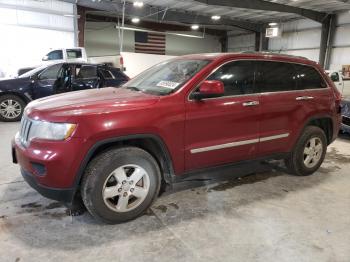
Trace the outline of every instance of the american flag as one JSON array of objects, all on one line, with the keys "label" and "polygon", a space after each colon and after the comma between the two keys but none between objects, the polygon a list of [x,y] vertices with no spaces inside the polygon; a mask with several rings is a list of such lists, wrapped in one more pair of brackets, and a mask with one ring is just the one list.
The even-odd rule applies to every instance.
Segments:
[{"label": "american flag", "polygon": [[138,53],[147,53],[154,54],[165,55],[165,45],[166,41],[165,38],[165,34],[161,34],[155,33],[145,32],[135,31],[135,52]]}]

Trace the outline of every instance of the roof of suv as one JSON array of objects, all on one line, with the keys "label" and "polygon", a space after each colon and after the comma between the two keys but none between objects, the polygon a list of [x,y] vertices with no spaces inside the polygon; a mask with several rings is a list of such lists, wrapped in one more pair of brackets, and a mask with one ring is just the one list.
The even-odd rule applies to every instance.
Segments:
[{"label": "roof of suv", "polygon": [[305,57],[289,55],[287,54],[281,54],[269,52],[268,52],[243,51],[245,52],[227,53],[206,53],[189,55],[181,56],[184,58],[199,59],[222,60],[233,58],[243,58],[260,59],[265,58],[263,59],[268,59],[299,63],[316,65],[317,63]]}]

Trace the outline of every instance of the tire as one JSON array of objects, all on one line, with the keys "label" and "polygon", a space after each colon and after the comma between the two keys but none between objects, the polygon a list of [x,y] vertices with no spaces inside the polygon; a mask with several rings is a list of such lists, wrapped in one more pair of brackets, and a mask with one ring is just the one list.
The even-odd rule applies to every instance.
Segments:
[{"label": "tire", "polygon": [[[0,120],[6,122],[11,122],[20,121],[25,108],[26,104],[21,98],[15,95],[4,95],[0,97]],[[10,109],[12,110],[8,111],[9,107],[11,107]]]},{"label": "tire", "polygon": [[148,152],[136,147],[124,147],[110,149],[100,154],[91,161],[86,170],[82,182],[81,189],[81,193],[84,204],[92,216],[98,220],[110,224],[115,224],[128,221],[136,218],[146,211],[158,195],[161,183],[161,175],[159,167],[156,161]]},{"label": "tire", "polygon": [[[323,162],[326,154],[327,148],[327,141],[326,136],[323,130],[318,127],[314,126],[308,126],[306,128],[296,144],[293,151],[290,155],[285,161],[286,166],[290,173],[297,176],[307,176],[312,174],[317,171]],[[315,147],[312,146],[312,141],[315,141]],[[309,155],[314,155],[314,158]],[[313,147],[313,150],[309,149]]]}]

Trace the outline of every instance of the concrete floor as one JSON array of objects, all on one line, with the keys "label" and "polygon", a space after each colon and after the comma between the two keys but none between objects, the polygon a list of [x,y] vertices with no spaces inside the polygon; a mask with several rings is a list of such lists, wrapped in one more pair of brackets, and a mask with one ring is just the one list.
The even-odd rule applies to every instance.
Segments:
[{"label": "concrete floor", "polygon": [[69,217],[62,205],[42,197],[22,181],[18,166],[11,164],[10,147],[10,138],[15,134],[19,124],[0,123],[0,261],[168,261],[279,261],[308,261],[350,262],[350,138],[339,138],[330,148],[325,162],[317,174],[309,177],[294,177],[279,171],[267,172],[237,180],[177,192],[160,197],[146,215],[131,222],[113,226],[100,224],[94,221],[88,213],[78,217]]}]

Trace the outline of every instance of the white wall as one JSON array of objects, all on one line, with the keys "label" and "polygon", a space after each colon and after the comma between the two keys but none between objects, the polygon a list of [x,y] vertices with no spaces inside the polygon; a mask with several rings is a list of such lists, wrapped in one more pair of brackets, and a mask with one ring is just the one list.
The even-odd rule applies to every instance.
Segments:
[{"label": "white wall", "polygon": [[[303,56],[318,62],[319,58],[321,34],[321,24],[307,19],[298,20],[281,24],[282,33],[281,37],[274,38],[270,38],[269,43],[269,51],[282,53],[299,56]],[[350,13],[349,11],[338,14],[337,24],[331,57],[330,66],[331,69],[341,69],[342,65],[350,64]],[[229,35],[229,51],[233,52],[247,50],[254,50],[255,34],[233,35]]]},{"label": "white wall", "polygon": [[43,1],[23,0],[0,0],[0,31],[2,36],[0,43],[0,71],[5,71],[7,76],[14,75],[19,68],[38,65],[45,54],[50,48],[67,47],[71,47],[75,45],[74,24],[74,18],[65,16],[74,14],[73,4],[52,0]]},{"label": "white wall", "polygon": [[251,34],[235,35],[230,35],[230,32],[228,35],[228,52],[232,52],[249,51],[254,51],[255,49],[255,33]]},{"label": "white wall", "polygon": [[281,37],[273,38],[269,39],[269,50],[271,51],[284,53],[286,54],[303,56],[315,61],[318,61],[319,59],[321,32],[321,24],[315,22],[307,19],[302,19],[300,20],[292,21],[281,25],[282,35]]},{"label": "white wall", "polygon": [[350,63],[350,13],[348,12],[344,12],[338,16],[338,26],[335,35],[334,43],[334,47],[332,51],[331,64],[331,69],[335,69],[339,70],[341,69],[341,65],[349,65]]},{"label": "white wall", "polygon": [[[116,26],[112,23],[94,22],[86,22],[85,39],[85,46],[89,57],[90,56],[115,55],[119,54],[119,43],[118,30],[113,27]],[[170,35],[166,35],[166,55],[181,55],[194,53],[213,52],[220,52],[221,46],[217,37],[206,35],[204,39]],[[124,30],[124,38],[123,51],[128,52],[134,52],[134,31]],[[177,32],[180,33],[190,34],[192,32]]]}]

